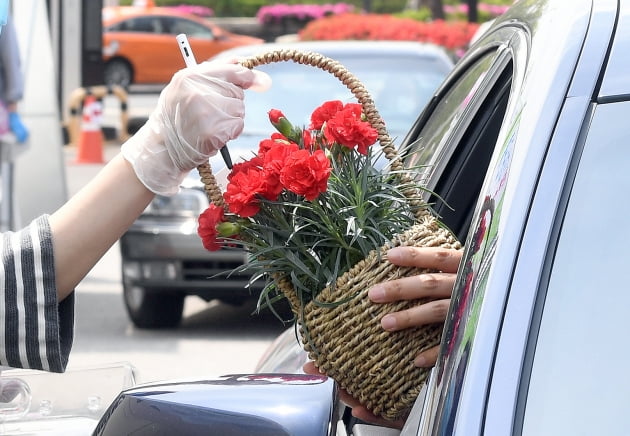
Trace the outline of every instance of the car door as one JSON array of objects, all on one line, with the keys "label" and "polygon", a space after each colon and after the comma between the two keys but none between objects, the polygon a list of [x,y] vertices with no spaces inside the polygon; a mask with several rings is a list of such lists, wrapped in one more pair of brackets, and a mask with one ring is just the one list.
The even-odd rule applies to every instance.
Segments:
[{"label": "car door", "polygon": [[[471,49],[407,138],[407,142],[418,141],[414,149],[416,157],[408,157],[408,164],[422,167],[436,210],[466,245],[448,316],[438,361],[431,374],[423,404],[416,409],[407,424],[419,428],[418,435],[483,434],[485,413],[501,414],[486,408],[490,381],[495,363],[495,352],[522,234],[551,139],[561,119],[570,135],[562,136],[565,145],[575,143],[607,48],[607,38],[587,38],[589,29],[606,34],[614,20],[595,20],[599,11],[590,1],[568,3],[543,1],[518,2]],[[511,418],[513,410],[506,405],[507,411],[497,402],[496,407]],[[580,59],[590,59],[589,67],[577,68]],[[613,2],[602,2],[602,8],[614,8]],[[560,116],[563,109],[567,111],[566,119]],[[485,62],[491,63],[485,70],[481,65]],[[491,431],[485,434],[511,434]]]},{"label": "car door", "polygon": [[119,46],[117,55],[129,60],[132,64],[134,72],[134,81],[138,83],[165,83],[170,79],[172,72],[185,66],[175,40],[166,30],[162,16],[149,14],[141,16],[129,18],[107,31],[105,45],[115,40]]},{"label": "car door", "polygon": [[516,263],[498,344],[486,409],[485,426],[486,434],[555,435],[595,434],[620,435],[629,434],[630,424],[625,399],[630,388],[630,378],[627,373],[627,281],[624,272],[627,262],[626,246],[630,240],[627,229],[624,198],[629,188],[627,141],[630,131],[627,121],[629,90],[627,53],[630,43],[628,32],[630,7],[629,3],[595,2],[589,18],[591,22],[567,97],[550,144],[531,205]]}]

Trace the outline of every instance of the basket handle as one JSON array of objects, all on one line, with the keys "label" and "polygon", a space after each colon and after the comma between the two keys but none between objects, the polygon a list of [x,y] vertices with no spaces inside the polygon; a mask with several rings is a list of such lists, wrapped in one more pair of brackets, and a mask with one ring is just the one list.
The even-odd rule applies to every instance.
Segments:
[{"label": "basket handle", "polygon": [[[319,68],[331,74],[341,81],[352,93],[361,105],[367,121],[378,132],[378,140],[386,157],[390,162],[390,168],[395,172],[403,170],[403,165],[393,145],[393,141],[386,129],[384,121],[378,112],[370,94],[358,78],[337,61],[315,52],[307,52],[291,49],[279,49],[253,56],[239,61],[242,66],[251,69],[257,66],[278,62],[291,61],[299,64],[308,65]],[[209,200],[218,206],[224,206],[223,198],[209,164],[205,163],[198,167],[199,172]],[[420,206],[421,203],[417,189],[410,189],[405,194],[413,206]],[[423,207],[414,207],[418,212],[418,217],[425,216],[427,212]],[[409,176],[400,172],[403,182],[410,181]]]}]

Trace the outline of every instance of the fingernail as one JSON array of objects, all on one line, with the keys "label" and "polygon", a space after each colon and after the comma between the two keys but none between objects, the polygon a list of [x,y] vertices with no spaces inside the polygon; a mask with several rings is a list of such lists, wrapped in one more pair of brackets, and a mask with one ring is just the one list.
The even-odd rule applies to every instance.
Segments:
[{"label": "fingernail", "polygon": [[400,251],[399,247],[395,247],[390,249],[387,251],[387,257],[388,261],[392,262],[396,262],[400,257]]},{"label": "fingernail", "polygon": [[383,286],[381,285],[374,285],[368,292],[368,297],[374,302],[384,302],[385,300],[385,290]]},{"label": "fingernail", "polygon": [[414,360],[414,365],[418,367],[424,367],[427,365],[427,361],[425,357],[420,355],[421,356],[417,356]]},{"label": "fingernail", "polygon": [[385,315],[381,320],[381,324],[384,329],[388,331],[395,330],[397,325],[397,323],[396,318],[392,315]]}]

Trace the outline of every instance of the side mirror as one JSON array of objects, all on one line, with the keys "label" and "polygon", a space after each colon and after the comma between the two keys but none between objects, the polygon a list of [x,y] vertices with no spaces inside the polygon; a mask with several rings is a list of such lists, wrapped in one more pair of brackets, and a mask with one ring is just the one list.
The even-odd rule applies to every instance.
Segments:
[{"label": "side mirror", "polygon": [[335,382],[328,377],[299,374],[247,374],[243,375],[229,375],[209,380],[182,381],[146,384],[123,391],[113,402],[105,413],[94,431],[94,436],[114,436],[147,432],[154,434],[194,435],[198,434],[239,436],[255,434],[259,435],[332,436],[336,434],[338,388]]}]

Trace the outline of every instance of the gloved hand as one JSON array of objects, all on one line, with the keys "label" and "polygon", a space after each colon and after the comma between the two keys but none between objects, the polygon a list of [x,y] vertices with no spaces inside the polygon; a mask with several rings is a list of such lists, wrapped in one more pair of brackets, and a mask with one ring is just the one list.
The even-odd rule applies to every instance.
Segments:
[{"label": "gloved hand", "polygon": [[178,192],[180,184],[188,172],[200,164],[205,162],[230,140],[235,138],[242,132],[244,112],[244,90],[254,83],[256,77],[254,72],[237,64],[220,61],[211,61],[183,69],[177,72],[161,93],[156,107],[143,127],[121,146],[122,154],[132,165],[138,177],[145,186],[156,194],[173,195]]},{"label": "gloved hand", "polygon": [[16,138],[19,143],[24,143],[28,138],[29,134],[28,130],[23,123],[20,116],[17,112],[9,112],[9,127],[10,131],[14,134]]}]

